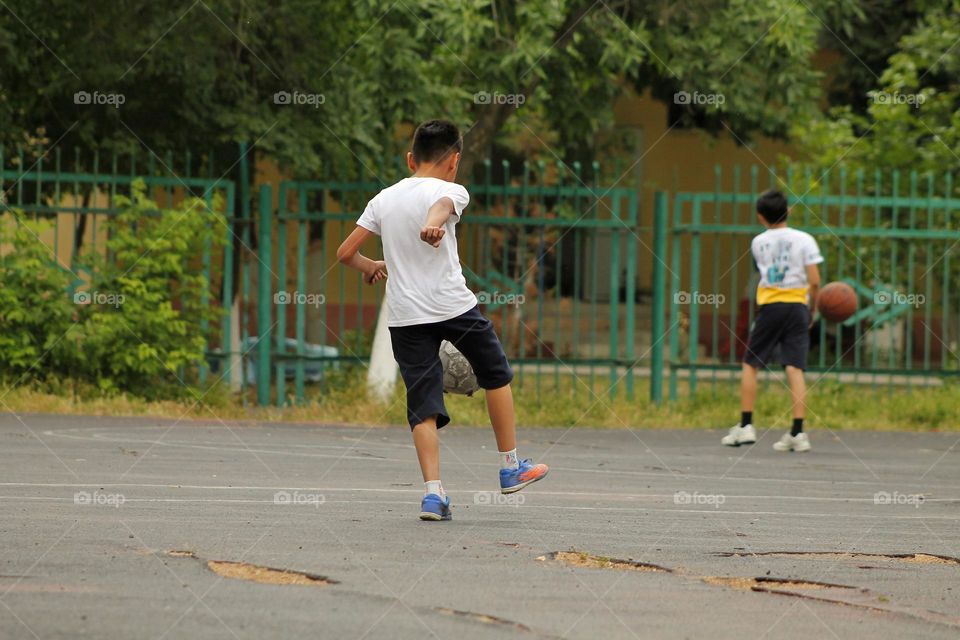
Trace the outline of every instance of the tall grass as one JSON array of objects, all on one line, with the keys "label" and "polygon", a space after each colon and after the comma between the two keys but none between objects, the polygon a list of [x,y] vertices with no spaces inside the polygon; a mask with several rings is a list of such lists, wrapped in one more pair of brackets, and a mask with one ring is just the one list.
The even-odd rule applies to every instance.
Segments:
[{"label": "tall grass", "polygon": [[[44,413],[159,417],[189,420],[253,420],[370,425],[401,425],[406,423],[404,391],[401,383],[387,403],[376,402],[367,394],[363,370],[351,369],[332,376],[321,386],[310,387],[306,403],[281,408],[253,406],[252,395],[240,399],[221,387],[195,391],[193,400],[149,402],[123,393],[104,397],[94,392],[67,394],[23,386],[13,388],[0,386],[0,409],[24,413]],[[513,388],[519,424],[527,426],[600,428],[724,428],[736,423],[740,414],[737,382],[718,382],[701,388],[693,398],[685,394],[677,402],[657,406],[649,403],[646,381],[638,381],[632,401],[621,389],[611,398],[605,378],[589,381],[562,376],[557,386],[552,375],[537,378],[529,374]],[[825,381],[811,387],[807,421],[810,428],[923,431],[960,431],[955,409],[960,406],[960,385],[951,382],[938,387],[906,388],[873,387]],[[788,429],[792,416],[786,386],[775,380],[762,383],[754,413],[757,426]],[[446,395],[446,405],[454,425],[488,425],[487,414],[482,391],[472,397]]]}]

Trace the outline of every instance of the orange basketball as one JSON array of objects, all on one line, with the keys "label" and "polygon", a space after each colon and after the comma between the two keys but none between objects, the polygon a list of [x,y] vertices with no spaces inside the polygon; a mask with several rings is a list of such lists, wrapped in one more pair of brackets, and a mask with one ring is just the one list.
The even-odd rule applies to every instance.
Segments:
[{"label": "orange basketball", "polygon": [[843,322],[855,313],[858,305],[857,294],[851,286],[843,282],[833,282],[824,286],[820,291],[817,303],[818,308],[821,314],[828,322]]}]

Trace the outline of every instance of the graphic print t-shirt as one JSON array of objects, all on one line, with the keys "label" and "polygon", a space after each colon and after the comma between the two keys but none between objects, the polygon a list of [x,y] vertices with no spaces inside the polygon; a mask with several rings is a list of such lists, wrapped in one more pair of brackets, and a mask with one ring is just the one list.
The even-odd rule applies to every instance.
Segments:
[{"label": "graphic print t-shirt", "polygon": [[806,266],[822,263],[823,259],[815,239],[808,233],[788,227],[773,229],[769,229],[754,238],[751,244],[751,251],[760,276],[757,292],[757,304],[762,305],[777,302],[788,302],[807,303],[809,286],[806,273]]},{"label": "graphic print t-shirt", "polygon": [[[356,224],[381,237],[388,275],[387,282],[388,326],[396,327],[439,322],[459,316],[477,306],[477,298],[468,288],[461,269],[457,248],[455,228],[465,207],[469,204],[469,194],[462,185],[430,177],[409,177],[383,190],[369,202]],[[424,242],[418,237],[431,206],[446,196],[453,202],[455,212],[445,224],[445,234],[438,249]]]}]

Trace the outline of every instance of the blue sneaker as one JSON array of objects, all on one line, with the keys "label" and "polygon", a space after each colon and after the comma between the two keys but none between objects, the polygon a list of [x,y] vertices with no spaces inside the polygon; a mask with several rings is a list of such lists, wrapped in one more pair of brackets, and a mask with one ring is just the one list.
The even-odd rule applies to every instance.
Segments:
[{"label": "blue sneaker", "polygon": [[425,520],[432,521],[451,520],[452,518],[450,507],[450,500],[449,495],[442,499],[439,495],[433,494],[428,494],[423,497],[421,504],[420,520]]},{"label": "blue sneaker", "polygon": [[507,494],[519,491],[531,483],[538,481],[545,477],[548,473],[549,469],[547,465],[543,464],[538,464],[534,465],[531,459],[524,459],[520,461],[518,469],[500,469],[500,484],[502,493]]}]

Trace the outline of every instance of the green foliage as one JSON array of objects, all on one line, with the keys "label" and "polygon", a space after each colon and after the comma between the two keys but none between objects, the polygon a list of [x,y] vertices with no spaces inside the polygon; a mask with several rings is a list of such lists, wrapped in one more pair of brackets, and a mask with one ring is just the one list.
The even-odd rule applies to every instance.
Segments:
[{"label": "green foliage", "polygon": [[860,3],[848,0],[826,0],[796,3],[791,0],[768,0],[761,2],[746,0],[683,0],[675,2],[633,4],[652,4],[646,23],[648,31],[640,33],[652,50],[644,65],[630,75],[638,87],[650,86],[655,96],[669,103],[677,90],[722,95],[724,100],[715,106],[690,104],[677,109],[680,123],[726,134],[729,128],[739,141],[746,141],[753,132],[785,138],[791,122],[812,114],[817,104],[822,76],[813,66],[812,60],[832,28],[844,32],[852,19],[861,13]]},{"label": "green foliage", "polygon": [[[854,102],[797,122],[791,135],[814,169],[814,182],[796,193],[815,192],[825,188],[836,190],[838,166],[845,165],[850,185],[859,170],[865,175],[864,191],[869,195],[891,195],[894,188],[893,172],[899,172],[899,195],[911,195],[911,173],[916,173],[917,195],[958,196],[960,183],[960,49],[956,45],[960,38],[960,0],[930,0],[907,3],[891,9],[913,19],[898,29],[905,33],[898,41],[886,43],[886,69],[865,70],[869,77],[856,86],[867,89]],[[889,283],[900,288],[908,286],[913,273],[907,268],[896,268],[892,256],[907,256],[911,251],[920,264],[944,265],[950,270],[942,286],[949,292],[960,286],[960,266],[954,261],[940,261],[954,248],[935,243],[919,243],[906,240],[877,239],[856,258],[870,261],[867,251],[881,257],[870,264]],[[865,69],[864,59],[876,60],[881,43],[869,38],[862,42],[853,38],[850,64]],[[879,227],[908,226],[911,213],[903,206],[898,210],[884,208],[879,215]],[[959,219],[956,211],[937,213],[929,220],[921,208],[919,226],[933,228],[952,225]],[[936,295],[931,304],[939,305],[942,296]],[[842,251],[852,251],[846,243]]]},{"label": "green foliage", "polygon": [[[159,210],[140,181],[134,184],[130,197],[116,196],[118,213],[106,222],[106,256],[89,248],[73,264],[73,274],[92,273],[92,282],[87,284],[54,261],[54,255],[40,237],[53,229],[48,223],[15,222],[0,217],[0,247],[5,247],[0,263],[0,373],[12,384],[23,374],[52,388],[61,376],[77,382],[77,388],[95,388],[101,393],[126,392],[149,399],[186,396],[196,381],[196,366],[203,361],[206,344],[222,317],[220,310],[209,305],[210,284],[202,269],[202,255],[222,242],[225,223],[216,209],[222,204],[214,200],[211,208],[201,199],[186,200],[174,209]],[[71,283],[77,288],[71,300],[69,291]]]},{"label": "green foliage", "polygon": [[82,307],[78,324],[70,333],[79,346],[80,358],[72,370],[75,376],[93,382],[104,391],[123,390],[151,397],[179,395],[186,380],[181,379],[180,372],[203,361],[205,347],[212,329],[217,327],[222,312],[208,304],[210,284],[202,269],[201,255],[224,237],[225,224],[217,212],[218,202],[210,209],[202,199],[188,199],[174,209],[160,210],[148,197],[142,181],[133,185],[131,197],[116,197],[120,213],[108,221],[108,258],[88,251],[83,260],[96,277],[86,295],[91,303]]},{"label": "green foliage", "polygon": [[[673,107],[683,122],[726,134],[728,126],[743,140],[756,131],[777,135],[800,114],[816,107],[820,76],[809,63],[828,24],[847,34],[850,16],[863,15],[856,0],[677,0],[602,2],[583,0],[463,0],[298,2],[294,0],[210,0],[206,2],[20,0],[15,11],[0,12],[0,123],[0,144],[44,147],[57,140],[60,147],[126,151],[144,144],[157,154],[216,149],[209,161],[218,175],[233,168],[238,142],[248,142],[302,176],[313,177],[325,165],[355,164],[357,156],[380,173],[378,158],[390,158],[405,147],[409,125],[429,117],[445,117],[459,122],[467,132],[464,176],[479,156],[520,146],[543,159],[588,160],[596,153],[596,133],[613,125],[613,101],[632,86],[672,105],[675,91],[724,94],[722,105]],[[324,102],[315,106],[274,103],[277,91],[323,94]],[[75,104],[76,91],[123,94],[123,105]],[[481,93],[509,98],[504,102],[474,100]]]},{"label": "green foliage", "polygon": [[955,46],[960,37],[960,23],[956,18],[960,3],[956,0],[941,0],[919,3],[924,10],[906,35],[897,42],[887,61],[887,66],[874,81],[870,91],[860,97],[860,103],[838,107],[819,117],[797,123],[792,135],[812,161],[823,169],[828,169],[841,161],[853,169],[862,168],[871,176],[875,167],[909,172],[960,175],[960,51]]},{"label": "green foliage", "polygon": [[[389,0],[364,3],[370,13],[364,20],[384,16],[371,33],[405,33],[409,36],[362,38],[350,59],[385,62],[360,75],[390,95],[402,95],[415,86],[417,96],[406,112],[397,103],[394,113],[405,120],[441,115],[469,125],[464,171],[468,176],[473,159],[490,153],[492,144],[518,138],[543,159],[588,160],[594,155],[595,134],[613,125],[613,101],[632,85],[638,92],[651,87],[654,96],[671,105],[677,91],[723,94],[723,103],[709,106],[689,105],[679,109],[681,121],[725,133],[728,126],[744,140],[754,131],[785,136],[788,123],[816,108],[821,75],[812,69],[811,58],[817,50],[825,19],[842,29],[859,8],[853,0],[820,0],[799,5],[791,0],[770,0],[758,3],[741,0],[672,0],[668,2],[632,1],[600,4],[579,0],[509,3],[478,0],[457,3],[429,0],[405,11],[389,11]],[[522,104],[510,103],[509,96],[522,96]],[[474,100],[479,93],[493,98],[485,101]]]},{"label": "green foliage", "polygon": [[70,279],[69,273],[55,263],[52,250],[38,238],[50,233],[53,227],[49,223],[24,220],[16,211],[11,214],[0,215],[0,316],[0,377],[14,382],[23,377],[42,377],[62,361],[64,346],[63,340],[71,324],[73,309],[67,297],[67,289]]},{"label": "green foliage", "polygon": [[[207,160],[218,178],[235,164],[238,142],[249,142],[298,171],[318,167],[322,158],[353,158],[331,131],[350,143],[370,136],[368,116],[351,110],[274,104],[273,96],[277,91],[321,93],[327,96],[349,96],[355,78],[337,71],[336,62],[370,25],[360,24],[350,3],[256,0],[249,2],[175,0],[159,3],[152,0],[91,0],[80,3],[69,0],[22,0],[0,14],[0,123],[0,145],[28,145],[32,140],[53,141],[71,155],[73,147],[123,153],[146,146],[161,158],[168,150],[180,157],[186,148],[201,153],[216,150]],[[76,104],[74,94],[79,91],[119,94],[125,98],[119,108],[106,104]]]}]

